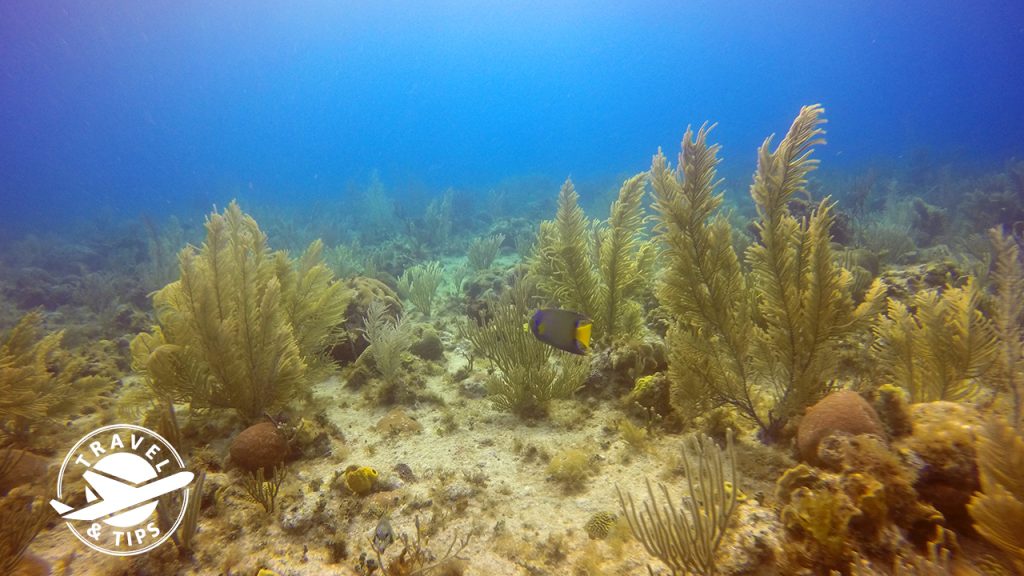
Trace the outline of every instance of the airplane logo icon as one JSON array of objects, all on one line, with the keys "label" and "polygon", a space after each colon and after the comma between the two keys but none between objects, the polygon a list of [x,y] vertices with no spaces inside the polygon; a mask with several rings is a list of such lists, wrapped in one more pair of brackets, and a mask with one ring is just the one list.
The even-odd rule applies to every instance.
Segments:
[{"label": "airplane logo icon", "polygon": [[[55,499],[50,501],[51,505],[64,520],[92,521],[129,510],[152,502],[161,496],[187,486],[194,479],[194,473],[187,471],[182,471],[160,479],[138,484],[108,476],[94,470],[89,470],[83,473],[83,477],[90,487],[87,492],[94,496],[98,495],[101,500],[76,510],[70,506]],[[90,489],[96,492],[90,493]]]},{"label": "airplane logo icon", "polygon": [[110,424],[92,431],[78,440],[65,457],[58,475],[55,495],[50,503],[74,536],[87,547],[104,554],[125,557],[144,553],[159,546],[174,534],[186,516],[192,496],[190,487],[196,475],[188,470],[174,446],[156,432],[135,424]]}]

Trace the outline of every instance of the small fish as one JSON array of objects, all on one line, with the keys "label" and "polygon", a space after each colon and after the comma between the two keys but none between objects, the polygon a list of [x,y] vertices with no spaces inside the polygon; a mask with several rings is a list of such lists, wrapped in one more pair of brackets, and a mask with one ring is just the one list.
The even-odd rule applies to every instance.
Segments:
[{"label": "small fish", "polygon": [[394,542],[394,534],[387,515],[383,515],[380,519],[375,529],[372,541],[372,546],[377,553],[382,554],[386,550],[388,546]]},{"label": "small fish", "polygon": [[575,354],[583,355],[589,350],[592,325],[592,321],[581,313],[560,309],[540,309],[535,312],[528,326],[530,330],[537,339],[553,347]]}]

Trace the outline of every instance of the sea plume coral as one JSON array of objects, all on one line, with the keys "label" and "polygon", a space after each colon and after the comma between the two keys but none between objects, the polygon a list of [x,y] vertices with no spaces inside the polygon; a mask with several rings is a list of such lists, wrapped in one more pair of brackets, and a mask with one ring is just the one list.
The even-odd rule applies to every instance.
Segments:
[{"label": "sea plume coral", "polygon": [[222,214],[214,212],[206,220],[207,237],[201,248],[187,247],[179,253],[180,278],[153,295],[159,326],[134,338],[131,345],[133,365],[162,400],[190,402],[195,408],[232,408],[248,421],[258,419],[266,409],[289,400],[310,378],[312,368],[329,366],[324,352],[339,337],[335,329],[342,321],[349,295],[321,259],[321,244],[315,241],[297,261],[290,260],[284,252],[272,253],[258,224],[233,201]]},{"label": "sea plume coral", "polygon": [[977,393],[980,381],[991,369],[1000,351],[991,323],[977,308],[981,294],[973,278],[969,277],[963,287],[947,287],[944,291],[928,290],[917,293],[913,298],[914,312],[901,302],[889,298],[887,315],[880,316],[874,327],[876,340],[873,347],[883,372],[892,382],[906,388],[913,402],[969,399]]},{"label": "sea plume coral", "polygon": [[713,406],[729,405],[754,422],[768,441],[777,439],[789,418],[824,394],[837,369],[837,347],[847,338],[861,330],[881,308],[882,286],[876,282],[867,290],[864,302],[855,306],[851,294],[852,275],[836,263],[831,248],[832,206],[826,198],[808,218],[798,219],[788,210],[791,198],[805,191],[807,176],[817,163],[810,156],[813,147],[822,142],[823,109],[818,105],[803,107],[786,135],[773,152],[770,137],[762,144],[751,193],[759,214],[756,226],[759,238],[745,253],[751,271],[745,274],[732,243],[732,227],[719,209],[722,196],[714,191],[720,182],[716,175],[718,145],[707,144],[708,127],[685,132],[678,167],[673,171],[661,151],[653,158],[651,175],[655,199],[656,236],[662,245],[667,269],[658,288],[658,298],[674,319],[668,335],[673,404],[687,417]]},{"label": "sea plume coral", "polygon": [[42,334],[42,314],[35,310],[25,315],[4,339],[0,339],[0,439],[9,438],[22,445],[28,441],[31,431],[53,420],[58,415],[68,413],[89,404],[92,396],[113,382],[99,375],[83,376],[85,366],[82,358],[68,355],[60,347],[64,331]]},{"label": "sea plume coral", "polygon": [[542,222],[530,262],[530,273],[547,300],[553,305],[582,313],[593,320],[595,338],[606,344],[638,333],[642,326],[642,309],[639,300],[645,287],[649,269],[654,257],[653,246],[645,240],[643,203],[645,174],[637,174],[623,183],[617,198],[611,206],[609,219],[605,222],[589,222],[579,204],[579,197],[571,180],[567,180],[560,189],[556,220]]},{"label": "sea plume coral", "polygon": [[1024,438],[1003,422],[989,424],[984,430],[978,444],[978,463],[981,491],[973,497],[968,507],[969,513],[974,520],[977,531],[988,540],[1008,553],[1013,559],[1018,570],[1024,570]]},{"label": "sea plume coral", "polygon": [[546,414],[548,404],[553,399],[570,397],[582,384],[588,365],[581,356],[554,353],[553,348],[541,342],[523,328],[524,321],[529,317],[530,309],[528,305],[534,287],[528,277],[519,280],[495,302],[490,303],[486,320],[480,321],[470,320],[463,328],[463,334],[470,341],[475,353],[489,360],[499,370],[488,382],[488,392],[498,407],[525,417],[534,417]]}]

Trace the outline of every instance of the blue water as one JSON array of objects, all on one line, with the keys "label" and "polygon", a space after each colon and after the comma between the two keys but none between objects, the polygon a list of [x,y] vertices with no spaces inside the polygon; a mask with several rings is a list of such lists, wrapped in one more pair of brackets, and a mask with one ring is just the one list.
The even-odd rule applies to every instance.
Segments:
[{"label": "blue water", "polygon": [[395,2],[50,2],[6,0],[0,4],[0,226],[4,231],[46,229],[99,213],[136,217],[140,214],[202,213],[235,197],[283,204],[340,198],[366,184],[374,169],[393,195],[414,189],[436,194],[449,187],[481,192],[510,178],[541,176],[556,183],[567,176],[595,188],[611,186],[618,177],[645,169],[660,145],[673,157],[686,124],[716,121],[730,187],[743,190],[754,167],[756,146],[771,132],[784,132],[802,104],[821,102],[827,109],[829,144],[818,153],[826,169],[857,171],[876,164],[898,165],[919,154],[964,166],[996,167],[1024,150],[1024,3],[1018,1],[636,2],[499,1]]}]

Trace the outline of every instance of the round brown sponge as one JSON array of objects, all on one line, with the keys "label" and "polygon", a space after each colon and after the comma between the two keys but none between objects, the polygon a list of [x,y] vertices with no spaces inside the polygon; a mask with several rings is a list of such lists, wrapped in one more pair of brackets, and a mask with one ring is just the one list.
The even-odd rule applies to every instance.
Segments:
[{"label": "round brown sponge", "polygon": [[886,433],[874,408],[857,393],[849,390],[840,390],[829,394],[807,410],[799,425],[797,433],[797,446],[801,459],[812,464],[817,462],[817,452],[819,443],[825,438],[835,433],[851,435],[874,434],[884,439]]},{"label": "round brown sponge", "polygon": [[251,426],[245,429],[234,438],[230,446],[230,455],[233,463],[243,469],[253,471],[263,467],[267,475],[276,466],[284,461],[289,453],[289,447],[287,441],[272,422],[263,422]]}]

